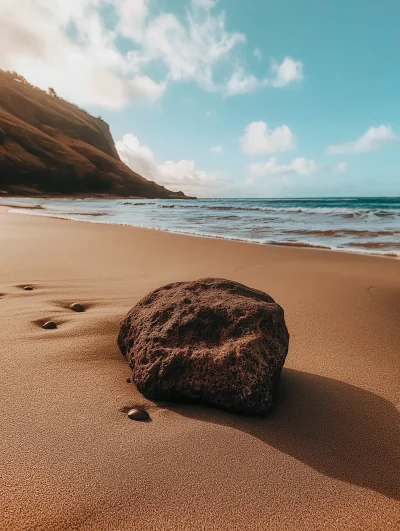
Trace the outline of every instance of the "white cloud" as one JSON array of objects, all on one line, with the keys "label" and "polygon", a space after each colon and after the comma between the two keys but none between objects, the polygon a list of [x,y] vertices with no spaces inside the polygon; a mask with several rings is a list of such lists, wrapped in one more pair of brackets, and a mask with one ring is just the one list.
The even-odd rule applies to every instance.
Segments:
[{"label": "white cloud", "polygon": [[[270,85],[276,88],[280,88],[292,83],[303,79],[303,65],[301,61],[295,61],[287,56],[280,65],[273,61],[271,69],[272,73],[272,77],[267,76],[263,78],[258,78],[252,74],[248,74],[242,67],[236,67],[232,75],[223,90],[224,94],[229,96],[254,92],[256,90],[265,86]],[[260,60],[261,56],[260,50],[256,48],[252,54]]]},{"label": "white cloud", "polygon": [[253,92],[257,89],[264,85],[268,84],[268,79],[259,79],[253,75],[247,75],[242,68],[238,68],[233,74],[227,83],[224,89],[224,93],[228,96]]},{"label": "white cloud", "polygon": [[259,48],[255,48],[253,52],[253,56],[255,57],[259,60],[263,59],[262,58],[262,54],[260,49]]},{"label": "white cloud", "polygon": [[303,75],[303,63],[300,61],[296,61],[289,57],[286,57],[281,64],[276,63],[273,59],[271,68],[275,75],[271,82],[273,86],[278,88],[283,87],[293,82],[302,80],[304,76]]},{"label": "white cloud", "polygon": [[[180,18],[173,13],[150,10],[150,0],[67,0],[2,0],[0,12],[0,68],[14,70],[23,75],[32,83],[42,88],[53,87],[59,95],[81,105],[96,105],[113,108],[121,108],[133,99],[144,98],[153,101],[162,95],[169,83],[181,81],[194,82],[204,90],[230,96],[251,92],[266,85],[266,77],[260,78],[247,71],[239,58],[238,47],[247,45],[244,33],[228,31],[224,11],[214,9],[217,5],[216,0],[191,0],[188,7]],[[282,86],[293,80],[293,74],[288,73],[287,60],[300,65],[287,57],[280,66],[272,65],[276,75],[275,86]],[[122,35],[128,45],[131,41],[131,50],[124,54],[117,46]],[[107,20],[104,15],[105,9],[114,15]],[[222,70],[227,70],[224,79],[218,78]],[[151,74],[155,67],[158,77]]]},{"label": "white cloud", "polygon": [[20,0],[17,6],[13,0],[3,0],[0,12],[0,68],[14,70],[26,77],[29,81],[43,89],[53,87],[59,95],[81,105],[97,105],[112,108],[120,108],[134,98],[146,98],[152,100],[160,96],[165,88],[165,83],[158,83],[147,76],[136,72],[125,75],[127,68],[126,60],[117,50],[114,43],[115,35],[105,27],[97,8],[97,2],[89,0],[72,0],[68,2],[61,0],[38,0],[34,2],[27,0]]},{"label": "white cloud", "polygon": [[195,14],[191,14],[188,19],[188,24],[186,28],[173,14],[164,14],[151,21],[147,29],[142,45],[142,53],[149,61],[162,60],[168,68],[169,79],[176,81],[184,80],[189,81],[194,81],[205,90],[214,91],[222,91],[224,87],[214,82],[214,72],[217,66],[227,59],[234,48],[239,44],[243,43],[247,40],[242,33],[228,33],[225,28],[225,14],[222,12],[217,15],[206,14],[197,18]]},{"label": "white cloud", "polygon": [[152,79],[147,76],[137,76],[129,82],[129,94],[135,99],[147,99],[151,101],[155,101],[161,96],[164,91],[166,87],[166,82],[158,83],[160,84],[155,83]]},{"label": "white cloud", "polygon": [[164,186],[173,191],[182,191],[188,195],[209,196],[213,194],[212,190],[218,185],[218,180],[216,175],[198,169],[194,161],[186,160],[182,160],[178,162],[170,161],[166,161],[162,164],[158,164],[154,154],[150,148],[140,143],[139,139],[131,133],[123,136],[122,140],[116,142],[116,148],[122,161],[126,164],[134,171],[146,178]]},{"label": "white cloud", "polygon": [[244,153],[248,155],[258,155],[289,151],[295,148],[295,138],[290,128],[286,125],[279,126],[276,129],[270,130],[265,122],[260,121],[251,123],[246,127],[244,135],[240,139],[241,148]]},{"label": "white cloud", "polygon": [[217,180],[216,176],[201,170],[197,169],[194,161],[182,160],[178,162],[170,161],[166,161],[162,164],[158,166],[158,182],[174,190],[183,190],[186,194],[201,195],[212,195],[211,187],[215,185]]},{"label": "white cloud", "polygon": [[121,141],[117,141],[115,144],[117,151],[122,161],[130,167],[134,171],[146,178],[153,180],[155,180],[155,176],[157,172],[154,154],[149,147],[142,145],[137,137],[131,134],[126,134]]},{"label": "white cloud", "polygon": [[216,154],[220,154],[224,151],[223,150],[222,146],[218,145],[217,146],[213,146],[209,148],[209,151]]},{"label": "white cloud", "polygon": [[385,125],[381,125],[376,127],[371,127],[359,138],[353,141],[337,145],[329,145],[326,149],[326,153],[332,155],[352,153],[362,153],[374,151],[380,148],[384,144],[396,139],[396,136],[390,126]]},{"label": "white cloud", "polygon": [[253,163],[249,165],[249,170],[250,174],[258,176],[266,176],[284,174],[295,173],[301,175],[311,175],[319,171],[319,167],[315,161],[311,159],[307,159],[303,157],[293,159],[289,164],[283,164],[279,165],[276,158],[272,158],[264,163]]},{"label": "white cloud", "polygon": [[148,15],[148,5],[147,0],[119,0],[114,3],[117,15],[118,15],[118,22],[117,29],[120,34],[137,42],[141,41],[143,37],[145,25]]},{"label": "white cloud", "polygon": [[343,163],[339,163],[333,170],[335,173],[339,173],[343,174],[347,172],[348,164],[347,162],[341,162]]}]

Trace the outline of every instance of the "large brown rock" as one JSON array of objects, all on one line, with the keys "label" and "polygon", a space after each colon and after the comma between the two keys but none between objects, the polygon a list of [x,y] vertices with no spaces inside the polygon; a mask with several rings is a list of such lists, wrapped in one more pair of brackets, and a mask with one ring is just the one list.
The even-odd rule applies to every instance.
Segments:
[{"label": "large brown rock", "polygon": [[123,355],[127,357],[133,373],[132,378],[138,389],[148,398],[164,400],[203,401],[231,411],[259,415],[265,414],[272,404],[274,390],[288,351],[289,336],[285,323],[283,309],[267,294],[232,281],[215,278],[207,278],[191,282],[183,282],[170,284],[153,291],[134,306],[121,323],[118,344]]}]

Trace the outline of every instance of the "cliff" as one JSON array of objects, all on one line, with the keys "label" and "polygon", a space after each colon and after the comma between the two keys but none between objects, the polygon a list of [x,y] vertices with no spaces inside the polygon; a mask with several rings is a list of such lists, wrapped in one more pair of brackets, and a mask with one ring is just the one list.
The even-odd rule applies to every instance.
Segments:
[{"label": "cliff", "polygon": [[14,195],[98,196],[102,195],[119,196],[132,196],[148,198],[186,198],[182,192],[172,192],[153,182],[148,181],[127,167],[119,158],[109,128],[108,124],[60,98],[54,94],[50,95],[26,82],[21,76],[0,70],[0,193]]}]

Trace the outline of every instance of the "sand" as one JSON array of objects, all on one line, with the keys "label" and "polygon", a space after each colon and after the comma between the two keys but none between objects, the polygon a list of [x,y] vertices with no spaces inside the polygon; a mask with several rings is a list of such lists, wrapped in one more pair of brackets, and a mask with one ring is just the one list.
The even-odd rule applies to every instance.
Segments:
[{"label": "sand", "polygon": [[[0,354],[1,358],[0,385],[2,445],[0,467],[1,530],[128,529],[223,529],[392,530],[400,527],[399,448],[400,361],[400,260],[305,249],[281,248],[169,234],[155,231],[12,214],[0,209]],[[291,338],[289,353],[281,379],[276,407],[266,419],[242,417],[198,405],[154,404],[143,398],[126,379],[131,374],[115,343],[120,320],[137,300],[154,288],[173,281],[189,280],[207,276],[226,277],[268,292],[284,307]],[[153,420],[143,423],[130,421],[120,408],[145,404]],[[86,305],[85,313],[74,313],[68,306],[75,301]],[[41,323],[53,319],[59,324],[57,330],[42,330]],[[23,291],[25,285],[35,286],[33,291]]]}]

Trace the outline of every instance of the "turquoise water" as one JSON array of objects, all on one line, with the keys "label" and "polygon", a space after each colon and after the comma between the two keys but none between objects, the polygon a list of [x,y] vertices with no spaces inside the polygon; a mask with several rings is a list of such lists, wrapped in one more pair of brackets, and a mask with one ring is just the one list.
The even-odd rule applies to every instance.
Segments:
[{"label": "turquoise water", "polygon": [[[315,247],[400,257],[400,198],[332,198],[310,199],[217,199],[195,200],[144,200],[134,199],[100,200],[33,199],[18,199],[18,204],[41,205],[41,209],[30,211],[38,215],[48,215],[100,223],[120,224],[151,228],[174,232],[247,241],[263,244],[272,244]],[[12,200],[3,201],[8,204]]]}]

